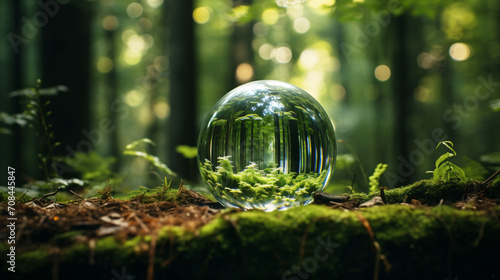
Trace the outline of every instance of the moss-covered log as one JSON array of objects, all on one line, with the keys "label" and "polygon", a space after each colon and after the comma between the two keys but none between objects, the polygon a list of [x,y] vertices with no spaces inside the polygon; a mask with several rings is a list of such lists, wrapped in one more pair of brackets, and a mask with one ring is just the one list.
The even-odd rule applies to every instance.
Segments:
[{"label": "moss-covered log", "polygon": [[[410,203],[413,199],[427,205],[436,205],[442,201],[449,202],[464,201],[469,195],[479,195],[481,196],[495,199],[500,198],[500,183],[489,185],[482,184],[481,182],[471,180],[463,181],[458,181],[454,180],[437,184],[431,180],[421,180],[407,186],[392,189],[384,191],[388,204],[401,203]],[[368,194],[361,193],[351,194],[350,198],[358,204],[367,201],[375,196],[381,195],[379,191]]]},{"label": "moss-covered log", "polygon": [[[500,277],[498,270],[498,254],[500,250],[500,207],[482,211],[460,210],[448,206],[418,207],[399,205],[378,206],[356,211],[343,211],[317,205],[312,205],[288,210],[266,213],[259,211],[236,212],[227,210],[208,224],[195,231],[191,231],[178,227],[164,227],[156,235],[138,236],[131,239],[115,237],[108,237],[92,242],[79,243],[72,238],[78,234],[66,233],[37,248],[25,248],[25,252],[18,251],[15,274],[7,274],[5,262],[1,273],[12,279],[148,279],[148,273],[156,279],[373,279],[378,275],[380,279],[492,279]],[[2,244],[1,252],[5,252],[7,248]]]}]

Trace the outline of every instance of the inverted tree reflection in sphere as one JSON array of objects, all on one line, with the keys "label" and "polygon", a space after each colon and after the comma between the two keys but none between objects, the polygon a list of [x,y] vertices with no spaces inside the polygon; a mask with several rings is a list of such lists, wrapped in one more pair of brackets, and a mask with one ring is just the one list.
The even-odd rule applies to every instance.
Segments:
[{"label": "inverted tree reflection in sphere", "polygon": [[312,193],[323,189],[327,183],[333,170],[336,156],[336,143],[334,129],[328,116],[319,103],[304,90],[284,82],[265,80],[245,84],[229,92],[213,107],[201,129],[198,144],[198,163],[202,176],[215,198],[225,206],[269,211],[307,204],[312,201]]}]

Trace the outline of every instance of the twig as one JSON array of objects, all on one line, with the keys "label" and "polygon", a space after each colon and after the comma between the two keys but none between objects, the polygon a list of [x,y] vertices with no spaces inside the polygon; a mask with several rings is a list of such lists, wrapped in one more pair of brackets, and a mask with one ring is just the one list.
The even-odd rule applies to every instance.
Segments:
[{"label": "twig", "polygon": [[143,223],[143,222],[137,215],[134,211],[134,213],[132,215],[143,229],[144,230],[149,233],[150,232],[152,231]]},{"label": "twig", "polygon": [[385,204],[387,204],[387,199],[384,191],[385,187],[380,187],[380,192],[382,200],[384,203]]},{"label": "twig", "polygon": [[351,184],[351,186],[354,190],[354,185],[356,178],[357,174],[355,173],[354,172],[353,177]]},{"label": "twig", "polygon": [[486,184],[490,182],[492,180],[498,175],[500,174],[500,170],[498,170],[498,171],[494,173],[494,174],[484,181],[483,180],[482,184]]},{"label": "twig", "polygon": [[85,198],[84,198],[72,190],[69,190],[70,192],[76,196],[78,196],[80,199],[85,200]]},{"label": "twig", "polygon": [[22,195],[22,196],[17,199],[15,203],[17,204],[18,202],[22,200],[22,199],[29,190],[26,190]]},{"label": "twig", "polygon": [[316,223],[319,219],[324,218],[323,216],[319,216],[310,222],[310,223],[307,227],[301,239],[299,251],[299,263],[302,263],[304,254],[305,244],[309,232],[311,227],[316,224]]},{"label": "twig", "polygon": [[177,195],[180,195],[180,192],[181,194],[184,187],[183,184],[183,180],[181,179],[180,185],[177,192]]},{"label": "twig", "polygon": [[156,232],[154,232],[151,237],[151,241],[150,248],[149,263],[147,276],[147,280],[153,280],[154,274],[154,265],[156,246],[156,242],[157,236]]},{"label": "twig", "polygon": [[58,191],[62,188],[58,187],[54,192],[43,195],[39,200],[44,200],[46,197],[51,196],[52,196],[58,193]]},{"label": "twig", "polygon": [[360,214],[358,214],[358,218],[361,222],[363,226],[367,231],[372,242],[373,248],[374,248],[376,252],[374,268],[374,275],[373,279],[376,280],[380,279],[379,278],[380,261],[381,259],[384,263],[385,267],[385,271],[388,272],[391,268],[391,266],[384,255],[382,254],[380,245],[377,240],[375,240],[373,231],[368,221],[365,217]]}]

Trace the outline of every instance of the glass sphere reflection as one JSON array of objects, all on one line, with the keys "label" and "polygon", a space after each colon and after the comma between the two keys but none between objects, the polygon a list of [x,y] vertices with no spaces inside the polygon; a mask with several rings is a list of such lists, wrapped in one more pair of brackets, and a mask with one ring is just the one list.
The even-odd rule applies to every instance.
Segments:
[{"label": "glass sphere reflection", "polygon": [[249,82],[227,93],[211,110],[201,129],[198,144],[198,163],[203,180],[207,183],[211,192],[218,201],[225,206],[270,211],[277,209],[283,209],[312,202],[312,194],[323,189],[327,183],[334,167],[336,155],[336,143],[334,130],[331,121],[319,103],[304,90],[284,82],[268,80]]}]

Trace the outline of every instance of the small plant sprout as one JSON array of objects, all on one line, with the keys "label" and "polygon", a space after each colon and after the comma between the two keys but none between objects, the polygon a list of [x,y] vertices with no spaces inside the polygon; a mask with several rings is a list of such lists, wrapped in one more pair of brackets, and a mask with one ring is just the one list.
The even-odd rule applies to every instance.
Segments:
[{"label": "small plant sprout", "polygon": [[[38,156],[41,162],[39,166],[43,171],[46,180],[58,177],[57,172],[57,163],[54,154],[54,149],[62,143],[54,141],[54,134],[52,130],[52,124],[48,123],[48,118],[53,112],[47,109],[47,107],[50,103],[50,101],[43,102],[42,97],[47,96],[54,96],[63,91],[67,91],[69,89],[64,86],[59,86],[48,88],[41,88],[41,80],[38,78],[36,87],[32,88],[26,88],[9,93],[9,97],[23,97],[27,98],[27,103],[26,110],[21,114],[16,116],[16,123],[22,124],[25,119],[33,122],[37,126],[40,139],[40,152]],[[34,126],[33,124],[29,124],[29,126]]]},{"label": "small plant sprout", "polygon": [[379,163],[375,169],[374,172],[369,178],[370,192],[374,192],[379,191],[379,181],[381,176],[386,170],[388,166],[389,165],[385,164]]},{"label": "small plant sprout", "polygon": [[427,173],[433,173],[433,181],[437,183],[442,182],[447,182],[453,180],[465,181],[466,179],[464,171],[461,168],[449,161],[449,159],[456,156],[457,154],[453,147],[453,143],[450,141],[442,141],[437,144],[436,151],[440,145],[445,146],[449,151],[443,154],[436,160],[435,165],[435,169],[432,171],[428,171]]}]

